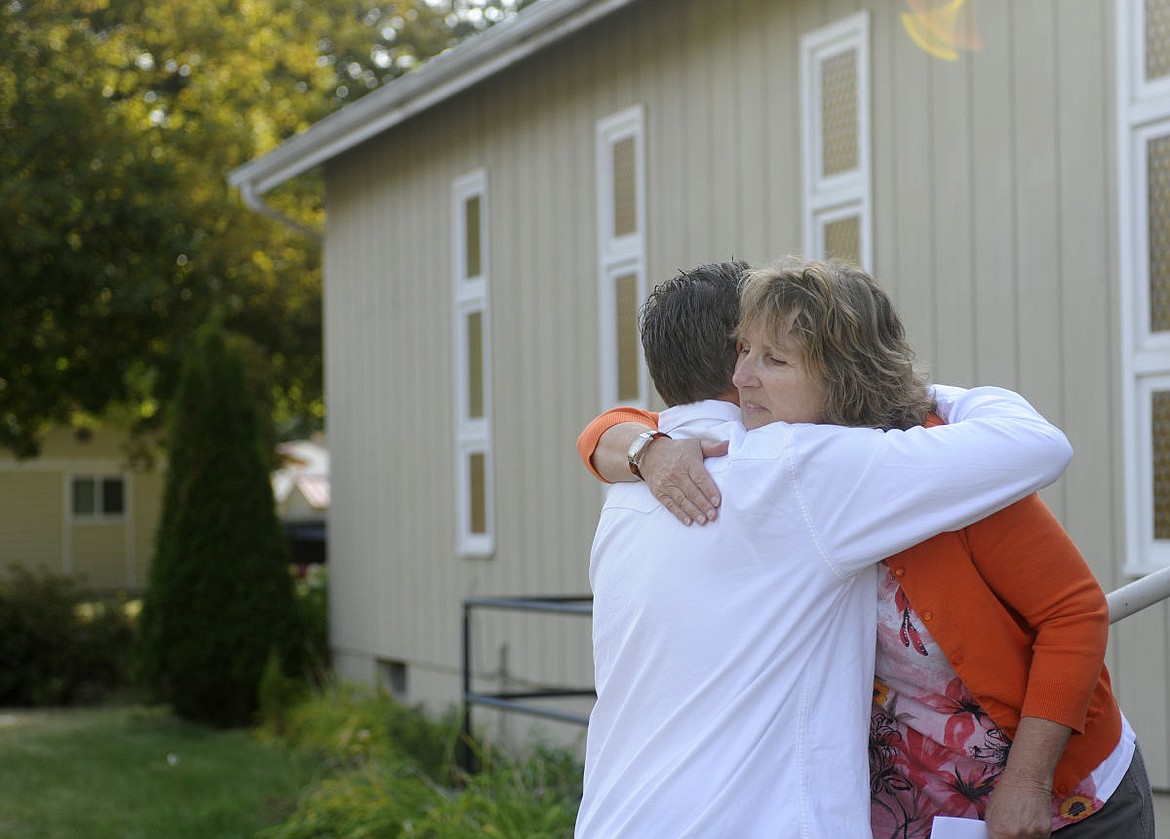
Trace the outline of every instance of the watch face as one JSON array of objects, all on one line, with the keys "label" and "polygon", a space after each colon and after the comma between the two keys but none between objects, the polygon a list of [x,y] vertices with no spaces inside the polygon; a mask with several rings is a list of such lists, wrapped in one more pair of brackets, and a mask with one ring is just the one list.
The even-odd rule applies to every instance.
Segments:
[{"label": "watch face", "polygon": [[629,469],[636,477],[642,478],[639,467],[640,456],[648,442],[647,433],[641,433],[631,445],[627,453],[627,458]]},{"label": "watch face", "polygon": [[628,452],[627,457],[630,470],[635,476],[641,479],[640,464],[649,443],[656,438],[669,436],[664,433],[655,431],[648,431],[640,434],[631,446]]}]

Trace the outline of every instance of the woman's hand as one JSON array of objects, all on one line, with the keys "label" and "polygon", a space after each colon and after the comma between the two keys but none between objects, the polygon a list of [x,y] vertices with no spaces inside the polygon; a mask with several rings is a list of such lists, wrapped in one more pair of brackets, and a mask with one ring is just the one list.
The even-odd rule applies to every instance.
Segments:
[{"label": "woman's hand", "polygon": [[989,799],[985,814],[989,839],[1045,839],[1051,835],[1052,817],[1052,781],[1055,768],[1071,734],[1071,728],[1047,719],[1025,716],[1019,722],[1006,764]]},{"label": "woman's hand", "polygon": [[726,455],[728,448],[728,441],[658,438],[649,445],[639,467],[642,477],[653,494],[679,521],[688,526],[696,522],[701,525],[715,520],[721,499],[717,486],[702,463],[706,457]]},{"label": "woman's hand", "polygon": [[990,796],[985,813],[989,839],[1046,839],[1051,836],[1052,818],[1052,801],[1051,790],[1039,784],[1024,785],[1006,781],[1001,778]]}]

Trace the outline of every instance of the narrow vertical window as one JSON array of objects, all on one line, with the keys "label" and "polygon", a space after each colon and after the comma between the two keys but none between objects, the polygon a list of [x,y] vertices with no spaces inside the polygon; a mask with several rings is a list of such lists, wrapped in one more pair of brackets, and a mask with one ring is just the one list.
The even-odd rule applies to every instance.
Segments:
[{"label": "narrow vertical window", "polygon": [[467,420],[477,420],[483,418],[484,413],[483,338],[483,321],[484,311],[471,311],[466,317],[467,371],[466,379],[467,395]]},{"label": "narrow vertical window", "polygon": [[1148,267],[1149,329],[1151,333],[1170,331],[1170,135],[1156,137],[1148,141],[1146,148],[1146,161],[1147,178],[1146,205],[1148,209]]},{"label": "narrow vertical window", "polygon": [[465,250],[465,268],[464,279],[472,279],[479,278],[482,272],[481,263],[481,246],[480,195],[473,195],[466,198],[463,203],[464,213],[464,227],[466,239]]},{"label": "narrow vertical window", "polygon": [[1117,4],[1118,156],[1121,304],[1122,369],[1125,451],[1126,531],[1125,574],[1142,574],[1170,564],[1170,0],[1120,0]]},{"label": "narrow vertical window", "polygon": [[482,536],[487,534],[486,454],[479,452],[475,452],[470,455],[469,462],[469,527],[470,533],[476,536]]},{"label": "narrow vertical window", "polygon": [[848,49],[822,61],[819,91],[822,117],[819,135],[821,150],[821,178],[828,178],[853,172],[859,168],[860,160],[859,138],[858,57],[856,49]]},{"label": "narrow vertical window", "polygon": [[1152,446],[1151,459],[1153,491],[1151,501],[1153,524],[1153,537],[1158,540],[1170,540],[1170,391],[1161,390],[1151,393],[1151,414]]},{"label": "narrow vertical window", "polygon": [[639,377],[640,357],[640,343],[638,339],[637,314],[639,303],[638,275],[631,273],[619,277],[614,281],[615,293],[615,322],[617,326],[617,353],[616,357],[618,392],[618,400],[624,402],[636,401],[641,398]]},{"label": "narrow vertical window", "polygon": [[862,12],[803,36],[801,43],[801,109],[803,125],[802,166],[803,174],[804,250],[813,257],[838,257],[870,268],[872,260],[869,117],[868,12]]},{"label": "narrow vertical window", "polygon": [[637,179],[636,144],[635,137],[629,136],[614,143],[612,160],[613,182],[613,235],[615,239],[624,236],[637,233]]},{"label": "narrow vertical window", "polygon": [[648,399],[648,377],[642,357],[637,325],[638,310],[646,294],[645,269],[645,173],[642,107],[636,106],[602,120],[596,125],[599,252],[601,371],[601,404],[608,407],[617,404],[646,406]]},{"label": "narrow vertical window", "polygon": [[1144,78],[1147,83],[1170,77],[1170,2],[1166,0],[1143,0],[1143,22],[1142,49],[1134,52],[1143,57],[1144,71]]},{"label": "narrow vertical window", "polygon": [[820,229],[822,238],[818,252],[827,257],[834,257],[858,263],[861,252],[861,221],[859,215],[848,215],[836,220],[825,219]]},{"label": "narrow vertical window", "polygon": [[487,178],[485,172],[479,171],[456,180],[452,188],[453,297],[455,410],[457,549],[462,556],[489,556],[494,552],[491,437],[491,405],[489,285]]}]

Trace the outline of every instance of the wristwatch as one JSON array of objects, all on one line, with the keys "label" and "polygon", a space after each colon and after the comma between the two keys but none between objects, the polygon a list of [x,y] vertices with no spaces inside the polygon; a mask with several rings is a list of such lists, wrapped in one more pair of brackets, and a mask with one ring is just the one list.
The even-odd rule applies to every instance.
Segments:
[{"label": "wristwatch", "polygon": [[641,463],[651,442],[656,439],[662,437],[670,438],[668,434],[657,431],[647,431],[638,435],[627,451],[627,460],[631,473],[639,479],[644,480],[640,470]]}]

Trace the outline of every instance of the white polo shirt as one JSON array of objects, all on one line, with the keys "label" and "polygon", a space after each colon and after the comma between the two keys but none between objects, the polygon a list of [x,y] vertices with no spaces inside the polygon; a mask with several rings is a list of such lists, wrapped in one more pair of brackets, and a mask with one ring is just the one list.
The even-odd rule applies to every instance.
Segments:
[{"label": "white polo shirt", "polygon": [[723,498],[717,522],[687,529],[658,503],[643,483],[611,486],[597,529],[590,565],[597,702],[590,717],[583,794],[575,835],[588,839],[667,837],[870,839],[867,734],[876,629],[876,562],[939,532],[963,527],[1056,480],[1072,456],[1066,439],[1016,394],[988,387],[963,392],[949,388],[936,391],[950,425],[902,432],[779,423],[745,433],[737,406],[713,400],[663,411],[659,427],[673,436],[729,439],[729,455],[706,462]]}]

